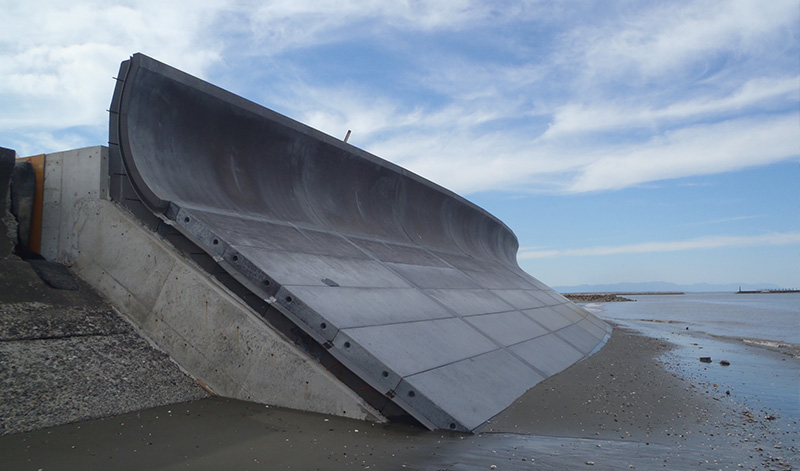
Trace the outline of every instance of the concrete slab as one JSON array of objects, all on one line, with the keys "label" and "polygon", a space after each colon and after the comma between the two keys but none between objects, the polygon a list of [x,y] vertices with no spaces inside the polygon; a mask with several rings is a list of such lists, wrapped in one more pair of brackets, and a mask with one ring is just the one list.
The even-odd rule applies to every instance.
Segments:
[{"label": "concrete slab", "polygon": [[146,408],[208,397],[206,391],[184,372],[163,352],[156,349],[148,342],[106,302],[85,283],[78,281],[79,289],[67,291],[51,288],[40,279],[28,263],[19,259],[0,260],[0,435],[38,429],[80,420],[109,416]]},{"label": "concrete slab", "polygon": [[312,356],[266,323],[262,316],[157,234],[145,227],[124,209],[105,198],[108,181],[102,174],[107,171],[106,148],[96,147],[47,156],[43,252],[59,261],[70,264],[72,269],[101,293],[155,344],[168,353],[173,360],[219,395],[280,406],[370,420],[382,421],[381,415],[338,379]]},{"label": "concrete slab", "polygon": [[[190,253],[210,274],[222,271],[244,288],[236,294],[256,306],[270,306],[291,322],[320,348],[429,427],[469,431],[511,403],[514,395],[592,353],[604,340],[607,327],[597,319],[578,325],[592,316],[520,269],[516,261],[518,243],[512,231],[496,218],[457,195],[377,157],[138,53],[122,64],[111,110],[110,135],[111,167],[119,178],[120,197],[141,220],[183,236],[204,253]],[[520,375],[498,394],[482,379],[508,367]],[[413,401],[390,389],[394,384],[415,393]],[[215,359],[230,355],[208,352]],[[509,324],[497,327],[491,320]],[[494,318],[480,316],[505,313]],[[242,374],[234,368],[232,378]]]},{"label": "concrete slab", "polygon": [[190,376],[182,374],[165,354],[154,349],[136,332],[104,336],[76,336],[53,339],[0,341],[0,355],[4,368],[0,368],[0,435],[37,429],[85,419],[104,417],[157,406],[208,397]]}]

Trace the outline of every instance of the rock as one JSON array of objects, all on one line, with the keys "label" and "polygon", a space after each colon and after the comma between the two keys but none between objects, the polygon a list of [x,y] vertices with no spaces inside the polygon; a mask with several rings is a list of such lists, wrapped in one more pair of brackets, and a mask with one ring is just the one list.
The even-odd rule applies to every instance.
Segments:
[{"label": "rock", "polygon": [[730,366],[730,362],[726,360],[721,360],[719,363],[720,365],[725,366]]}]

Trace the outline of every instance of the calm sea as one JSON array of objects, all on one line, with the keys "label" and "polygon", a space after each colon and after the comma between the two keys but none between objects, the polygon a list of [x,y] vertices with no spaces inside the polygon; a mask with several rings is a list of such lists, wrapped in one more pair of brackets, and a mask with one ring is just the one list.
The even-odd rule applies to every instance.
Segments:
[{"label": "calm sea", "polygon": [[[669,363],[686,375],[710,386],[709,391],[728,391],[722,398],[755,410],[767,410],[760,415],[776,414],[782,427],[786,427],[800,440],[798,433],[800,426],[800,293],[758,294],[714,293],[690,293],[683,295],[660,295],[626,296],[637,301],[583,305],[601,317],[631,327],[648,335],[665,339],[680,347],[667,354]],[[701,357],[712,357],[712,363],[699,363]],[[729,366],[720,366],[721,359],[729,362]]]},{"label": "calm sea", "polygon": [[[688,293],[684,295],[662,295],[624,296],[637,302],[606,303],[602,307],[602,316],[612,319],[634,321],[653,321],[674,323],[690,329],[713,335],[744,339],[756,339],[789,343],[800,346],[800,293],[750,294],[722,293]],[[589,305],[590,310],[595,306]]]}]

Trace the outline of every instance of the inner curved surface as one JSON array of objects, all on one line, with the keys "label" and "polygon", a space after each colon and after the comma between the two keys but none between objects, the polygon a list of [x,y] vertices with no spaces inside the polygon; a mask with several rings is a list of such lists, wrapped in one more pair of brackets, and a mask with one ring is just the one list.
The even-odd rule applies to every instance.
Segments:
[{"label": "inner curved surface", "polygon": [[516,263],[517,239],[500,220],[455,194],[404,169],[138,53],[122,64],[112,109],[111,134],[119,136],[118,152],[136,192],[149,209],[194,241],[256,295],[269,301],[361,378],[428,427],[471,431],[504,409],[530,387],[592,353],[609,335],[611,327],[523,271]]}]

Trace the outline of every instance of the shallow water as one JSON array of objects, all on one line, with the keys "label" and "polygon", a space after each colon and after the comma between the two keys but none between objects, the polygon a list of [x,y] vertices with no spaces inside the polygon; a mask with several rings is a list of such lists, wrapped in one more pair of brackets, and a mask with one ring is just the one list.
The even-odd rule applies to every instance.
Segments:
[{"label": "shallow water", "polygon": [[[783,425],[795,432],[800,416],[800,293],[761,294],[709,293],[692,293],[687,295],[643,296],[626,296],[637,301],[585,306],[602,317],[640,331],[647,335],[665,339],[681,347],[667,354],[678,361],[671,363],[691,365],[680,372],[705,383],[711,392],[731,397],[744,407],[765,415],[774,415]],[[700,363],[700,357],[711,357],[711,363]],[[720,365],[721,360],[729,362],[728,366]]]},{"label": "shallow water", "polygon": [[633,303],[622,303],[606,304],[603,308],[604,315],[616,320],[653,320],[680,323],[691,330],[704,332],[713,335],[783,342],[800,345],[800,293],[754,294],[719,293],[690,293],[683,295],[658,295],[624,296],[637,301]]},{"label": "shallow water", "polygon": [[737,469],[736,462],[748,462],[747,452],[738,449],[722,452],[719,448],[700,442],[675,447],[641,442],[549,437],[493,433],[471,435],[437,431],[433,432],[399,424],[383,425],[276,408],[233,400],[214,398],[190,403],[175,404],[105,419],[84,422],[0,438],[0,468],[18,470],[47,470],[70,469],[95,470],[227,470],[336,470],[343,469],[452,471],[557,470],[588,468],[594,470],[645,469]]}]

